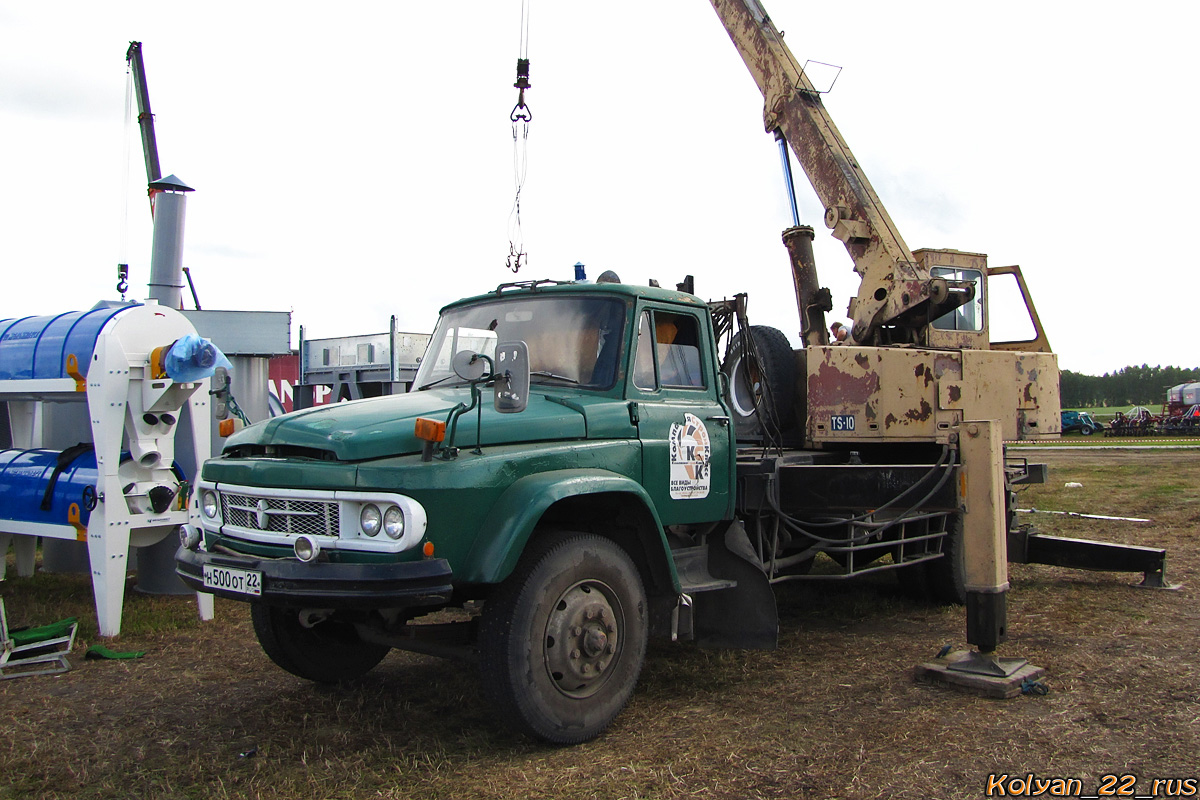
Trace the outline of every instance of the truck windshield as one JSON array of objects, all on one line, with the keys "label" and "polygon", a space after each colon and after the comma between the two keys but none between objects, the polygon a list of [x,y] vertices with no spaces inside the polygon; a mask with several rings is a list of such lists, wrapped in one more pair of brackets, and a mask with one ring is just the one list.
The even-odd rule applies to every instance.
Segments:
[{"label": "truck windshield", "polygon": [[523,341],[528,345],[532,383],[560,384],[607,390],[615,384],[627,317],[625,304],[618,299],[607,297],[545,296],[506,298],[448,310],[439,319],[415,380],[415,385],[421,389],[440,382],[453,383],[456,379],[450,362],[457,352],[469,350],[493,357],[498,342]]}]

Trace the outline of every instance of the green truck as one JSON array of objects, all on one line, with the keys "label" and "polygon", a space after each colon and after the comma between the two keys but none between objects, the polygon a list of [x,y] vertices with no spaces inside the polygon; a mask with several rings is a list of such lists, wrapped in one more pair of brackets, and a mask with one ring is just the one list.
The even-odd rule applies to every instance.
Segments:
[{"label": "green truck", "polygon": [[[683,292],[618,285],[537,284],[507,287],[445,308],[416,380],[417,391],[297,412],[246,428],[228,440],[223,457],[208,462],[196,489],[191,543],[178,554],[180,576],[200,590],[253,603],[253,624],[266,653],[284,669],[319,682],[361,676],[395,646],[442,654],[477,648],[488,690],[530,734],[553,740],[578,741],[597,734],[624,705],[637,678],[650,631],[691,638],[691,614],[680,598],[733,586],[736,579],[709,576],[694,541],[724,537],[736,519],[735,447],[708,305]],[[774,604],[761,569],[755,570],[766,596],[757,644],[774,642]],[[465,620],[421,625],[422,617],[449,607],[469,609]],[[514,367],[509,342],[524,342],[528,359]],[[454,362],[461,352],[487,371]],[[479,387],[494,388],[489,402]]]},{"label": "green truck", "polygon": [[[1058,366],[1017,267],[988,267],[986,255],[956,250],[909,250],[774,24],[755,0],[712,0],[714,8],[766,99],[765,126],[799,160],[825,209],[824,223],[844,245],[861,280],[845,341],[831,341],[824,314],[833,309],[829,290],[818,285],[808,225],[785,230],[800,320],[799,350],[778,329],[750,325],[744,296],[709,304],[694,296],[689,279],[676,288],[544,281],[509,284],[443,308],[411,392],[299,411],[242,429],[201,471],[177,560],[177,572],[194,589],[251,603],[254,628],[265,652],[282,668],[312,681],[340,681],[364,674],[394,648],[477,660],[484,688],[505,721],[532,737],[562,744],[598,736],[630,698],[651,636],[715,647],[775,647],[779,627],[772,585],[791,580],[836,580],[893,569],[905,584],[940,601],[966,603],[968,640],[986,655],[1004,638],[1012,485],[1037,475],[1023,462],[1006,463],[1003,442],[1059,437]],[[1034,339],[994,343],[989,332],[989,283],[1015,279],[1031,318]]]},{"label": "green truck", "polygon": [[[763,446],[764,405],[726,398],[763,396],[755,378],[783,385],[797,378],[769,374],[788,363],[771,328],[750,327],[729,338],[736,301],[710,305],[683,291],[626,285],[537,282],[505,286],[444,308],[416,380],[417,391],[300,411],[244,428],[203,469],[177,561],[179,575],[195,589],[251,603],[254,628],[265,652],[283,669],[315,681],[351,680],[375,666],[391,648],[479,659],[484,687],[509,721],[532,737],[573,743],[596,736],[627,703],[651,635],[721,647],[774,647],[778,621],[771,583],[806,577],[816,554],[828,553],[836,569],[824,579],[898,567],[940,599],[963,602],[962,517],[955,458],[950,442],[907,442],[890,448],[849,438],[843,446]],[[801,445],[805,435],[781,405],[771,424]]]}]

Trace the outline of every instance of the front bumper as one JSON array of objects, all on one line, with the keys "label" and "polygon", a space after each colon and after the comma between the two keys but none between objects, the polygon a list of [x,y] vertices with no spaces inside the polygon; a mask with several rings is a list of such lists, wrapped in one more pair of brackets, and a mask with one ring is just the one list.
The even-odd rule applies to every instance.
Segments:
[{"label": "front bumper", "polygon": [[[278,605],[338,609],[402,608],[442,605],[452,596],[452,571],[445,558],[396,563],[333,563],[321,561],[306,563],[291,559],[274,559],[181,549],[176,553],[176,573],[191,589],[235,600]],[[260,572],[262,576],[261,597],[203,586],[203,569],[205,564]]]}]

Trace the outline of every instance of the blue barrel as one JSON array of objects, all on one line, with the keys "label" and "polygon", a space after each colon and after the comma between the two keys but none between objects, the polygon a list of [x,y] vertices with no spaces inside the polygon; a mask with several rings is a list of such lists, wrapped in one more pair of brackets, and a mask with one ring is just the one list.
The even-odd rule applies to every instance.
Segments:
[{"label": "blue barrel", "polygon": [[51,316],[31,317],[0,320],[0,380],[58,379],[71,377],[66,373],[66,358],[73,354],[78,362],[81,375],[86,376],[99,334],[109,320],[131,307],[127,305],[118,307],[101,307],[89,311],[71,312]]},{"label": "blue barrel", "polygon": [[10,449],[0,451],[0,519],[62,525],[69,524],[68,509],[72,503],[78,504],[80,511],[80,523],[86,527],[96,498],[95,490],[98,474],[94,449],[80,451],[60,470],[48,499],[48,508],[43,508],[46,492],[58,464],[60,451],[40,449],[28,450]]}]

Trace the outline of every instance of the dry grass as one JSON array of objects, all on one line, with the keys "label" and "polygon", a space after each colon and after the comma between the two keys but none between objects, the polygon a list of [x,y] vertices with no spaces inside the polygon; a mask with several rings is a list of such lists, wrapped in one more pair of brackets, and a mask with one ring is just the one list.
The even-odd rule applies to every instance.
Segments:
[{"label": "dry grass", "polygon": [[[243,605],[218,601],[216,623],[199,624],[187,599],[128,595],[124,634],[110,647],[150,651],[135,662],[85,662],[81,657],[96,629],[85,630],[68,675],[0,682],[0,797],[283,798],[762,798],[983,797],[989,772],[1080,778],[1090,790],[1104,774],[1134,773],[1145,779],[1197,777],[1200,748],[1200,670],[1193,655],[1200,628],[1194,582],[1200,551],[1194,537],[1200,516],[1200,452],[1050,452],[1052,483],[1029,490],[1021,503],[1039,508],[1151,517],[1146,525],[1039,516],[1039,527],[1068,535],[1169,547],[1169,577],[1186,585],[1177,592],[1134,589],[1129,576],[1014,564],[1009,602],[1010,637],[1001,654],[1023,656],[1048,669],[1049,694],[998,702],[912,682],[911,667],[948,643],[963,646],[962,611],[930,608],[906,599],[886,574],[869,583],[788,587],[781,591],[781,648],[773,652],[704,652],[688,646],[654,645],[632,704],[603,738],[572,749],[546,748],[510,735],[488,714],[471,667],[398,652],[355,686],[316,687],[274,668],[258,650]],[[42,575],[0,583],[12,615],[36,622],[67,613],[91,614],[86,578]]]}]

